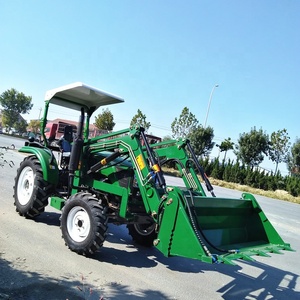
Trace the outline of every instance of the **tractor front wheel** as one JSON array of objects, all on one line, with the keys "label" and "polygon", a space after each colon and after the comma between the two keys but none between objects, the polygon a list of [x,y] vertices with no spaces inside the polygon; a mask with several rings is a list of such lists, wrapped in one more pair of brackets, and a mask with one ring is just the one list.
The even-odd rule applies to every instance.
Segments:
[{"label": "tractor front wheel", "polygon": [[152,222],[151,223],[143,224],[128,224],[127,227],[130,235],[135,242],[143,246],[149,247],[153,246],[153,240],[157,238],[156,227],[156,223]]},{"label": "tractor front wheel", "polygon": [[30,218],[36,217],[37,216],[44,211],[44,207],[48,205],[48,198],[51,194],[53,190],[53,186],[47,182],[43,178],[43,172],[39,160],[34,156],[29,156],[24,159],[21,163],[19,168],[17,171],[17,175],[15,179],[14,192],[14,203],[16,207],[16,211],[21,215]]},{"label": "tractor front wheel", "polygon": [[63,209],[60,220],[62,235],[69,249],[79,254],[86,255],[90,255],[97,251],[102,246],[106,236],[108,218],[103,207],[99,204],[99,200],[89,193],[84,192],[80,192],[73,195],[67,200]]}]

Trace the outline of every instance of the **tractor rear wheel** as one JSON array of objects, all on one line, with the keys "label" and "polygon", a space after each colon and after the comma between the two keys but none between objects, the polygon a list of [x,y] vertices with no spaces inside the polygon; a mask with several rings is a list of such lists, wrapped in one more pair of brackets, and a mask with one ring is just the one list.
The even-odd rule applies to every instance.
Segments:
[{"label": "tractor rear wheel", "polygon": [[91,194],[86,192],[79,192],[79,193],[72,195],[66,202],[61,215],[60,222],[60,226],[64,240],[69,249],[79,254],[86,255],[90,255],[96,252],[103,244],[106,237],[108,217],[107,216],[104,208],[99,204],[99,200]]},{"label": "tractor rear wheel", "polygon": [[20,215],[25,217],[32,218],[37,216],[44,211],[44,207],[48,205],[48,198],[51,194],[53,190],[53,186],[47,182],[43,178],[43,172],[39,160],[34,156],[29,156],[24,159],[21,163],[19,168],[17,171],[17,176],[15,177],[14,194],[14,205],[16,206],[16,210]]},{"label": "tractor rear wheel", "polygon": [[135,242],[143,246],[149,247],[153,246],[153,240],[157,238],[156,227],[156,223],[152,222],[154,223],[142,224],[128,224],[127,227],[130,235]]}]

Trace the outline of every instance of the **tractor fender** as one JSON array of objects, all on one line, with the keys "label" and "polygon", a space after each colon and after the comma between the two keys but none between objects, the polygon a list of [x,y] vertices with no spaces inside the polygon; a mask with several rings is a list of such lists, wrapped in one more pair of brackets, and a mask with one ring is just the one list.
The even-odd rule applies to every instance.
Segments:
[{"label": "tractor fender", "polygon": [[43,179],[48,182],[55,185],[58,183],[59,175],[59,171],[56,159],[51,151],[47,148],[41,148],[29,146],[23,146],[23,147],[19,149],[19,152],[25,153],[29,153],[35,155],[38,159],[41,165],[43,172]]}]

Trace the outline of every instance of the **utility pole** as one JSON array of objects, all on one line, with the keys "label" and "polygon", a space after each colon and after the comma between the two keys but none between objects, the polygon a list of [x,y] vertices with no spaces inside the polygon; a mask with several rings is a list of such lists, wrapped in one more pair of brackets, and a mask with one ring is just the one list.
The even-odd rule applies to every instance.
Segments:
[{"label": "utility pole", "polygon": [[40,106],[39,111],[39,115],[38,119],[40,120],[40,117],[42,109]]},{"label": "utility pole", "polygon": [[204,128],[205,130],[206,126],[207,121],[210,108],[212,98],[215,88],[216,88],[220,85],[217,84],[216,83],[212,89],[209,100],[208,105],[206,116],[204,124]]}]

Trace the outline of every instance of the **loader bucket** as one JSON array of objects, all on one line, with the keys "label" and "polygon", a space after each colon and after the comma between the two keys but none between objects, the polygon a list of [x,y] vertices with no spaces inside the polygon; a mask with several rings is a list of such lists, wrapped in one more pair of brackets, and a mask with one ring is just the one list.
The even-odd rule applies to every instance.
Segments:
[{"label": "loader bucket", "polygon": [[164,211],[156,245],[166,256],[182,256],[197,259],[211,263],[218,262],[230,264],[235,264],[232,260],[241,259],[252,261],[254,255],[269,256],[268,253],[281,253],[280,250],[288,250],[292,251],[290,245],[284,242],[265,215],[253,195],[244,193],[241,199],[231,199],[211,197],[202,197],[185,192],[184,193],[176,191],[178,202],[174,201],[175,197],[172,195],[172,201],[167,202]]}]

